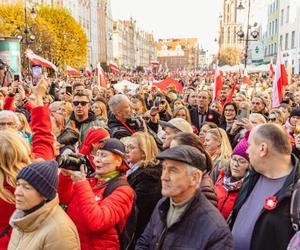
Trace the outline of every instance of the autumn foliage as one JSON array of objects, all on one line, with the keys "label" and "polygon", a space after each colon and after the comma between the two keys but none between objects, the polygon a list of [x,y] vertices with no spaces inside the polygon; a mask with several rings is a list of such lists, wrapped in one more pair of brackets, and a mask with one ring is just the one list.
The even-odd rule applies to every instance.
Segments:
[{"label": "autumn foliage", "polygon": [[[66,64],[76,68],[84,68],[87,61],[87,38],[83,29],[70,14],[66,9],[58,7],[54,7],[43,5],[38,7],[37,12],[37,17],[33,20],[30,15],[30,9],[27,13],[28,27],[31,28],[30,34],[34,34],[36,38],[34,41],[29,43],[29,47],[37,54],[49,60],[59,67],[65,70]],[[21,4],[17,4],[13,5],[0,5],[0,32],[1,36],[13,36],[24,35],[25,25],[25,17],[24,6]],[[26,48],[25,42],[22,42],[21,47],[21,53],[23,54]]]},{"label": "autumn foliage", "polygon": [[220,65],[232,65],[230,66],[236,65],[241,63],[241,58],[242,54],[241,49],[234,47],[224,47],[223,49],[222,47],[219,53]]}]

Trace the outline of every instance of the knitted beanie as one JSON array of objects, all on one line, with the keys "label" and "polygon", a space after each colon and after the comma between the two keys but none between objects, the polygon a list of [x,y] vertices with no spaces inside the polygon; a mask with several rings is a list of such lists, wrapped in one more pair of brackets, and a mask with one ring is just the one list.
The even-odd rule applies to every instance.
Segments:
[{"label": "knitted beanie", "polygon": [[56,195],[57,188],[58,182],[58,165],[56,161],[41,161],[39,162],[30,164],[22,169],[20,171],[17,176],[17,180],[21,179],[26,181],[48,200],[52,200]]},{"label": "knitted beanie", "polygon": [[108,138],[109,137],[109,133],[106,129],[102,128],[89,128],[84,141],[83,144],[82,144],[79,152],[84,155],[88,155],[91,153],[92,149],[92,144],[103,140]]},{"label": "knitted beanie", "polygon": [[249,161],[249,156],[247,152],[246,153],[249,144],[248,143],[247,138],[243,137],[245,138],[241,139],[239,143],[237,144],[232,153],[232,155],[238,155],[244,158],[248,161]]},{"label": "knitted beanie", "polygon": [[296,116],[300,116],[300,108],[298,107],[296,107],[292,109],[290,115],[290,117]]}]

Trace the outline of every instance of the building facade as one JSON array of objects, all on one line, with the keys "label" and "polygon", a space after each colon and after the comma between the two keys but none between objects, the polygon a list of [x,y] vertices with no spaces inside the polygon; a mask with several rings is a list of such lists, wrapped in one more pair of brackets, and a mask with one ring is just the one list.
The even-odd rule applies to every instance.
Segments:
[{"label": "building facade", "polygon": [[300,2],[297,0],[280,0],[279,11],[279,48],[278,53],[281,53],[282,60],[285,65],[291,73],[300,74]]},{"label": "building facade", "polygon": [[155,44],[153,34],[143,31],[137,28],[135,21],[131,18],[130,20],[120,20],[114,21],[113,28],[113,57],[115,62],[120,66],[126,69],[132,69],[138,66],[148,66],[150,63],[150,61],[155,59]]},{"label": "building facade", "polygon": [[199,58],[199,46],[197,38],[182,38],[178,39],[172,38],[170,39],[159,39],[159,40],[156,46],[157,54],[157,59],[162,65],[166,65],[169,69],[169,70],[174,71],[178,69],[194,69],[198,68]]},{"label": "building facade", "polygon": [[[53,6],[57,6],[66,8],[70,13],[73,18],[79,23],[85,32],[88,40],[88,59],[87,57],[88,62],[91,66],[95,67],[99,59],[99,43],[98,20],[98,16],[99,0],[30,0],[26,1],[29,5],[36,5],[45,4]],[[19,0],[2,0],[0,3],[5,4],[10,3],[8,4],[13,4],[21,1]]]}]

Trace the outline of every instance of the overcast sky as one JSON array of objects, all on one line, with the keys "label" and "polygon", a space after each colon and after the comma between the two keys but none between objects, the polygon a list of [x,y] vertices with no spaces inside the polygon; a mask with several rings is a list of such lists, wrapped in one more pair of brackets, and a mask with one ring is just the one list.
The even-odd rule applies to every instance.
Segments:
[{"label": "overcast sky", "polygon": [[218,48],[217,43],[213,41],[218,35],[218,18],[222,8],[222,0],[139,0],[111,0],[112,15],[114,19],[128,19],[131,17],[137,21],[137,26],[143,30],[154,33],[155,39],[164,38],[172,38],[197,37],[200,45],[204,49],[214,53]]}]

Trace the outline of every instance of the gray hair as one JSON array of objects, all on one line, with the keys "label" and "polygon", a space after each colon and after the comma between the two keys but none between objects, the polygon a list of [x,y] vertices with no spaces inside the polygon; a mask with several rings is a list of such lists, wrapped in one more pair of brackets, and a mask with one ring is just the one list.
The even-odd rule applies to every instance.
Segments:
[{"label": "gray hair", "polygon": [[108,103],[109,107],[110,111],[115,114],[115,109],[117,105],[124,101],[129,101],[129,99],[126,95],[122,94],[117,94],[113,96],[112,96],[109,101]]},{"label": "gray hair", "polygon": [[18,117],[15,112],[8,110],[3,110],[1,111],[0,112],[0,120],[4,119],[5,118],[10,117],[14,119],[15,120],[15,124],[18,126],[21,125],[20,121]]},{"label": "gray hair", "polygon": [[[202,172],[201,170],[188,164],[186,164],[186,171],[189,176],[193,175],[194,172]],[[201,179],[197,186],[198,189],[200,187]]]}]

